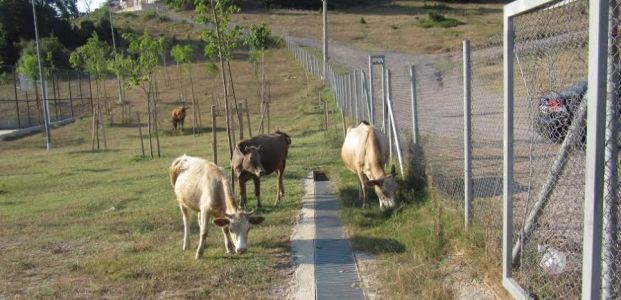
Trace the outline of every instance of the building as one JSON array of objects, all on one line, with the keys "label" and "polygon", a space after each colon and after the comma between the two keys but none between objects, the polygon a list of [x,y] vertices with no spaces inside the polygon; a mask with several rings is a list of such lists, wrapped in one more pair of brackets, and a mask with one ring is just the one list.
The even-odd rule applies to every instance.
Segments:
[{"label": "building", "polygon": [[140,11],[140,10],[153,9],[157,7],[157,2],[159,2],[159,0],[120,0],[119,3],[120,8],[119,12]]}]

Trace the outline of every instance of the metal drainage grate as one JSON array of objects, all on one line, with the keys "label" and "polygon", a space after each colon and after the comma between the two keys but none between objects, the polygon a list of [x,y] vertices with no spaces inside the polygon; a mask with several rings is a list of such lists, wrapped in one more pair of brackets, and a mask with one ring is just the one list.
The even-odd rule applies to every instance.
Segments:
[{"label": "metal drainage grate", "polygon": [[314,172],[313,170],[313,177],[314,181],[329,181],[329,179],[325,173],[326,172],[320,171],[315,170]]},{"label": "metal drainage grate", "polygon": [[[315,181],[314,185],[315,199],[315,212],[316,234],[314,245],[315,247],[315,265],[316,299],[365,299],[361,286],[357,271],[352,249],[344,234],[341,221],[338,216],[340,205],[334,197],[328,190],[329,182],[316,180],[319,176],[315,173]],[[325,174],[321,173],[326,180]]]}]

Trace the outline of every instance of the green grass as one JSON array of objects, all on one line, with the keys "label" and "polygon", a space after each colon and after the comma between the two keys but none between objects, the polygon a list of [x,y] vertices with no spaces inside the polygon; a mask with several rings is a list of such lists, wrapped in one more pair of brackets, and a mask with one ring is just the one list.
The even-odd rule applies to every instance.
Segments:
[{"label": "green grass", "polygon": [[[281,92],[273,99],[272,130],[279,129],[291,134],[292,140],[285,175],[285,196],[280,207],[273,206],[276,184],[274,175],[266,177],[262,183],[265,222],[251,230],[249,237],[249,253],[242,256],[225,254],[221,231],[212,224],[209,229],[208,246],[202,259],[194,260],[194,251],[198,237],[197,223],[192,217],[191,251],[181,250],[183,227],[180,213],[167,177],[167,168],[174,158],[185,153],[211,159],[211,134],[193,137],[189,128],[184,135],[161,134],[162,158],[140,159],[137,127],[107,124],[108,151],[90,152],[90,117],[52,131],[54,150],[47,152],[40,134],[13,141],[0,143],[0,167],[3,171],[0,191],[0,297],[47,298],[213,298],[277,298],[280,294],[273,292],[289,280],[290,264],[288,239],[304,192],[302,179],[313,169],[322,169],[337,162],[339,144],[333,141],[338,134],[335,128],[328,133],[321,130],[322,108],[317,102],[318,82],[306,84],[301,70],[283,50],[276,50],[272,57],[288,60],[284,71],[268,65],[274,73],[272,88]],[[226,134],[219,133],[219,151],[220,165],[227,168]],[[163,127],[168,127],[166,108],[176,104],[162,103],[160,121]],[[249,193],[249,210],[256,205],[253,193]],[[253,115],[253,128],[257,128],[258,117]],[[254,92],[257,88],[249,85],[248,90]],[[278,89],[279,84],[290,90]],[[245,91],[242,85],[237,92]]]}]

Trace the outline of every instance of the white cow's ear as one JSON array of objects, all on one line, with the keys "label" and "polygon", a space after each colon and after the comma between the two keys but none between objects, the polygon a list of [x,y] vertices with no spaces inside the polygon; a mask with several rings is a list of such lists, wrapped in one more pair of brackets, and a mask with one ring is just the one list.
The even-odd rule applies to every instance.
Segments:
[{"label": "white cow's ear", "polygon": [[226,218],[217,218],[219,219],[214,219],[213,223],[220,227],[224,227],[230,224],[230,220]]},{"label": "white cow's ear", "polygon": [[265,219],[263,216],[250,216],[249,218],[249,222],[254,225],[258,225],[262,223]]}]

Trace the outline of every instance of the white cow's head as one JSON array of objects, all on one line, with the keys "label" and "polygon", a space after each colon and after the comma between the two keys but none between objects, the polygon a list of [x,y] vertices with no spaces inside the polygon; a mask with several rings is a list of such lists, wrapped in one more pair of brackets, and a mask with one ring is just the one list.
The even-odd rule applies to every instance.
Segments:
[{"label": "white cow's head", "polygon": [[234,214],[226,214],[224,218],[219,218],[214,220],[215,224],[220,227],[228,227],[229,229],[231,238],[235,247],[235,252],[238,254],[242,254],[246,252],[247,248],[247,241],[248,233],[252,225],[257,225],[263,222],[265,218],[261,216],[254,216],[254,211],[248,212],[240,211]]},{"label": "white cow's head", "polygon": [[395,168],[393,164],[391,174],[379,179],[367,181],[367,185],[374,188],[375,192],[379,199],[380,204],[380,208],[391,208],[395,206],[395,193],[398,187],[398,185],[395,179],[396,175]]}]

